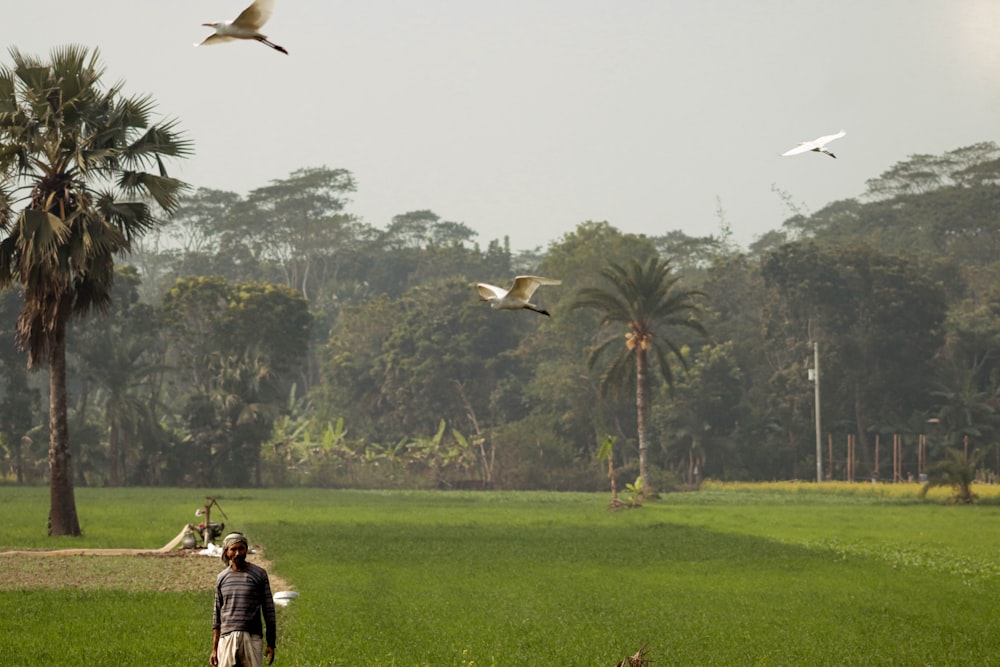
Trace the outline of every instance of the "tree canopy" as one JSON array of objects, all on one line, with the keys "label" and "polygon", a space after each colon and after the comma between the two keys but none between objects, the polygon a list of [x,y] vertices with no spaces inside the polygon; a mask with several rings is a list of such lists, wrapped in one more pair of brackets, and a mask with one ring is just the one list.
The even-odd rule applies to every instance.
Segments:
[{"label": "tree canopy", "polygon": [[[38,116],[36,131],[6,135],[3,152],[3,312],[38,311],[25,322],[43,324],[45,312],[107,311],[73,323],[67,346],[65,410],[76,434],[71,442],[43,417],[36,398],[55,394],[27,372],[26,353],[0,346],[0,445],[12,478],[35,484],[48,473],[44,434],[71,445],[79,484],[417,486],[572,489],[604,488],[609,463],[619,475],[641,476],[651,489],[668,490],[705,479],[804,478],[816,465],[813,343],[820,349],[824,469],[832,477],[884,472],[886,438],[902,437],[905,474],[929,473],[922,446],[935,462],[952,447],[995,448],[1000,390],[1000,267],[997,260],[998,148],[987,141],[937,156],[915,155],[870,180],[864,197],[830,203],[812,215],[800,210],[746,250],[734,245],[722,212],[720,233],[692,236],[667,228],[652,236],[623,233],[609,221],[587,220],[544,248],[512,253],[510,239],[479,239],[468,221],[451,220],[424,206],[400,212],[378,226],[351,211],[356,178],[344,167],[303,167],[243,194],[205,189],[184,192],[148,157],[165,145],[161,158],[182,156],[188,148],[171,121],[151,125],[145,97],[117,131],[121,154],[83,146],[78,153],[102,165],[97,181],[83,180],[80,166],[53,182],[23,159],[52,119],[40,97],[0,109],[5,131]],[[563,283],[537,295],[552,318],[492,310],[477,300],[476,282],[508,283],[518,273],[557,277]],[[22,68],[7,72],[13,97],[50,80],[26,58]],[[80,287],[69,300],[38,301],[35,282]],[[977,475],[997,474],[997,456],[976,455]],[[45,364],[52,341],[42,338],[34,361]],[[62,183],[42,197],[35,183]],[[609,462],[596,457],[610,437]],[[109,261],[126,255],[131,267]],[[83,141],[84,131],[63,138]]]}]

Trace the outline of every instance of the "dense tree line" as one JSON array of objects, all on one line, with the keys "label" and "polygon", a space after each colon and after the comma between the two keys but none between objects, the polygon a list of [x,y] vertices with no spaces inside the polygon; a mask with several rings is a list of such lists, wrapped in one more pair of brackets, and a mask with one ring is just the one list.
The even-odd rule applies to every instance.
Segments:
[{"label": "dense tree line", "polygon": [[[811,478],[816,474],[814,387],[808,376],[817,343],[822,356],[823,469],[835,479],[847,474],[845,439],[854,437],[857,475],[888,475],[889,438],[902,437],[904,474],[919,474],[918,447],[927,443],[929,461],[945,459],[947,446],[976,450],[984,475],[997,471],[997,406],[1000,389],[1000,277],[993,250],[1000,244],[1000,150],[990,142],[935,156],[913,156],[871,181],[863,198],[832,203],[811,216],[797,213],[745,250],[734,245],[723,216],[718,232],[696,238],[667,228],[658,237],[624,234],[607,221],[586,221],[542,249],[513,253],[508,238],[478,241],[472,228],[425,210],[404,212],[378,228],[349,212],[355,178],[346,168],[308,167],[243,194],[200,188],[162,201],[166,221],[120,242],[126,261],[116,264],[100,310],[70,321],[66,339],[67,422],[76,485],[158,485],[491,486],[497,488],[604,489],[607,466],[596,461],[601,444],[614,436],[614,468],[664,490],[706,477],[725,479]],[[39,484],[49,476],[49,385],[28,370],[28,358],[18,348],[18,317],[36,297],[28,284],[8,279],[0,297],[0,440],[7,479]],[[552,317],[491,310],[477,299],[474,282],[507,283],[517,273],[535,273],[563,280],[537,294]],[[638,300],[646,266],[656,280],[652,300]]]},{"label": "dense tree line", "polygon": [[[705,294],[703,327],[669,326],[662,339],[676,348],[676,358],[656,357],[665,371],[652,377],[647,434],[650,475],[663,487],[708,476],[726,479],[809,478],[815,469],[812,343],[819,342],[823,357],[823,438],[836,446],[828,474],[843,476],[846,435],[857,437],[855,469],[874,473],[875,439],[903,435],[907,472],[917,474],[917,438],[928,435],[932,458],[943,458],[945,445],[994,446],[998,339],[993,262],[957,241],[972,225],[965,214],[946,232],[962,188],[973,201],[988,202],[999,185],[985,174],[980,162],[975,182],[954,179],[914,194],[900,185],[889,199],[832,204],[809,218],[790,217],[770,246],[743,252],[715,236],[692,238],[673,231],[655,239],[621,233],[607,222],[586,222],[537,253],[513,254],[506,238],[479,247],[471,230],[424,210],[400,214],[382,231],[347,214],[353,180],[345,170],[306,168],[245,196],[201,189],[184,199],[172,221],[143,245],[117,274],[114,306],[107,314],[77,321],[69,345],[73,442],[78,484],[157,484],[492,485],[504,488],[597,488],[605,483],[594,455],[608,433],[619,437],[617,468],[637,476],[641,457],[633,375],[594,360],[600,342],[624,353],[631,333],[623,322],[601,324],[602,312],[572,307],[609,287],[608,266],[658,261],[687,294]],[[4,400],[35,407],[4,411],[3,440],[10,475],[31,483],[44,477],[42,387],[31,381],[6,335]],[[564,284],[538,292],[553,318],[491,310],[478,301],[471,284],[482,279],[501,283],[524,270],[560,277]],[[912,208],[923,216],[913,224],[953,239],[947,246],[927,247],[921,238],[874,234],[885,211]],[[978,241],[1000,231],[996,208],[974,210]],[[888,454],[882,454],[880,473],[889,473]],[[901,165],[894,172],[919,171],[915,165]]]}]

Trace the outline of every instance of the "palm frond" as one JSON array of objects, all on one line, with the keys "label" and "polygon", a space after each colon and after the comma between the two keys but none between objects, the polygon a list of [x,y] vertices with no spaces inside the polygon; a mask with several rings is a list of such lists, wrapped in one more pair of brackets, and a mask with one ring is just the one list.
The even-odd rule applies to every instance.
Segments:
[{"label": "palm frond", "polygon": [[183,181],[167,176],[155,175],[147,172],[127,171],[122,171],[119,175],[118,185],[128,197],[152,198],[163,211],[170,213],[176,210],[180,205],[182,198],[188,187]]},{"label": "palm frond", "polygon": [[111,111],[108,124],[117,127],[125,129],[147,129],[150,125],[150,120],[155,110],[155,102],[151,95],[141,95],[118,100]]},{"label": "palm frond", "polygon": [[77,79],[82,87],[91,87],[99,81],[104,73],[104,69],[100,64],[100,51],[96,48],[92,49],[79,44],[68,44],[51,48],[49,62],[55,76],[60,79]]},{"label": "palm frond", "polygon": [[0,231],[7,232],[10,228],[14,221],[12,201],[12,194],[0,184]]},{"label": "palm frond", "polygon": [[599,389],[602,396],[618,396],[632,393],[636,383],[636,365],[634,361],[635,353],[626,351],[616,356],[602,374],[600,380]]},{"label": "palm frond", "polygon": [[86,211],[79,214],[76,219],[76,233],[67,245],[73,254],[74,263],[80,266],[87,266],[90,259],[97,261],[116,254],[128,249],[128,240],[119,228],[107,221],[105,217],[98,212]]},{"label": "palm frond", "polygon": [[668,339],[661,345],[654,345],[652,348],[653,355],[656,361],[658,370],[665,383],[672,391],[674,383],[674,378],[670,361],[670,355],[679,360],[683,367],[687,369],[687,362],[682,352],[673,342]]},{"label": "palm frond", "polygon": [[704,294],[693,290],[681,290],[677,288],[680,276],[673,275],[670,264],[654,256],[643,262],[634,259],[626,265],[611,263],[599,272],[608,284],[608,289],[590,287],[581,289],[571,307],[593,309],[601,313],[601,326],[625,324],[628,330],[623,340],[617,335],[606,339],[593,348],[587,360],[590,368],[617,342],[622,342],[622,352],[611,361],[602,378],[602,386],[616,382],[634,383],[636,375],[633,367],[636,355],[652,351],[656,361],[656,368],[666,383],[672,386],[673,376],[669,357],[674,356],[683,366],[686,362],[682,350],[664,333],[675,328],[685,328],[705,336],[705,329],[698,318],[701,311],[698,301]]},{"label": "palm frond", "polygon": [[130,144],[124,154],[127,160],[148,166],[155,164],[151,159],[165,155],[175,157],[187,157],[193,153],[193,143],[184,137],[177,129],[177,120],[170,120],[151,127],[141,136]]},{"label": "palm frond", "polygon": [[16,113],[18,110],[17,100],[15,94],[15,86],[14,73],[9,69],[5,67],[0,70],[0,123],[5,125],[10,122],[5,116]]},{"label": "palm frond", "polygon": [[105,192],[98,197],[96,207],[106,221],[121,233],[123,240],[122,245],[118,250],[129,250],[136,239],[155,227],[159,221],[153,216],[149,206],[145,203],[132,201],[128,202],[118,201],[111,193]]},{"label": "palm frond", "polygon": [[17,255],[18,235],[12,235],[0,240],[0,289],[8,288],[14,281],[17,277]]},{"label": "palm frond", "polygon": [[37,67],[42,65],[42,61],[38,57],[23,53],[15,46],[11,46],[8,51],[14,64],[14,68],[15,70],[20,67]]},{"label": "palm frond", "polygon": [[21,98],[27,110],[31,112],[32,117],[40,121],[49,119],[49,113],[51,106],[50,96],[52,92],[51,79],[51,68],[44,66],[24,66],[16,68],[15,73],[21,91]]},{"label": "palm frond", "polygon": [[[154,204],[169,213],[177,207],[185,185],[167,174],[161,156],[186,156],[192,144],[181,137],[173,120],[150,127],[155,108],[151,96],[123,97],[121,81],[105,87],[99,50],[76,45],[53,48],[47,61],[9,49],[13,65],[0,69],[0,232],[0,284],[9,285],[15,280],[23,285],[26,304],[18,323],[19,342],[29,350],[29,364],[42,360],[51,347],[63,343],[49,338],[60,334],[72,314],[107,305],[113,278],[114,259],[157,223],[150,209]],[[13,212],[20,202],[26,202],[25,210],[15,216]],[[152,167],[152,175],[136,166]]]},{"label": "palm frond", "polygon": [[987,453],[986,449],[976,450],[968,457],[965,452],[956,448],[950,447],[945,450],[945,458],[933,466],[929,471],[928,481],[924,485],[920,492],[921,497],[925,497],[929,489],[938,486],[950,486],[953,490],[953,496],[950,502],[962,504],[972,504],[978,497],[972,489],[976,476],[977,469]]},{"label": "palm frond", "polygon": [[[588,365],[588,368],[592,369],[607,350],[611,349],[616,343],[620,343],[621,338],[618,334],[607,338],[593,347],[588,355],[587,361]],[[622,349],[627,350],[624,345]]]},{"label": "palm frond", "polygon": [[58,248],[70,236],[70,229],[59,217],[47,212],[31,209],[27,209],[21,212],[19,223],[19,251],[23,261],[42,264],[50,263]]},{"label": "palm frond", "polygon": [[577,297],[571,305],[571,310],[586,309],[598,310],[602,315],[600,322],[601,326],[615,322],[626,323],[631,320],[631,313],[627,303],[622,300],[618,295],[604,291],[599,288],[582,288],[578,293]]},{"label": "palm frond", "polygon": [[74,283],[72,311],[78,315],[85,315],[92,310],[106,311],[112,303],[111,288],[114,277],[114,264],[111,255],[102,255],[97,257],[90,263],[90,271]]}]

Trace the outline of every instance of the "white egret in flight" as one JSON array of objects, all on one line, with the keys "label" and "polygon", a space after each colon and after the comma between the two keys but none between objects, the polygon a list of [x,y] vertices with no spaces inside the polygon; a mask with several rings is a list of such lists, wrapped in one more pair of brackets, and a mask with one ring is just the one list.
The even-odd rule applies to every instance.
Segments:
[{"label": "white egret in flight", "polygon": [[781,154],[783,156],[789,156],[811,151],[825,153],[831,157],[836,158],[834,154],[825,148],[826,144],[832,141],[840,138],[846,135],[846,131],[842,130],[835,134],[823,136],[811,141],[802,142],[797,146]]},{"label": "white egret in flight", "polygon": [[256,0],[251,5],[241,12],[236,20],[202,24],[203,26],[215,28],[215,32],[204,40],[200,45],[205,45],[238,39],[253,39],[287,55],[288,53],[286,49],[269,41],[266,36],[258,32],[269,19],[274,9],[275,0]]},{"label": "white egret in flight", "polygon": [[540,285],[559,285],[562,281],[536,276],[516,276],[511,288],[507,290],[497,286],[485,283],[477,283],[477,289],[480,295],[480,300],[489,302],[492,309],[514,310],[527,309],[548,316],[548,312],[529,302]]}]

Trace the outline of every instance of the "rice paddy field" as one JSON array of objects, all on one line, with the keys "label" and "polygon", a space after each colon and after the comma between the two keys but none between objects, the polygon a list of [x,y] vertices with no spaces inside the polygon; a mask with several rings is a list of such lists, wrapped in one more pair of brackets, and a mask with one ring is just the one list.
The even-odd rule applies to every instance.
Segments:
[{"label": "rice paddy field", "polygon": [[[708,483],[698,492],[670,495],[632,510],[608,511],[608,494],[521,492],[437,492],[313,490],[76,489],[83,538],[47,538],[48,489],[0,486],[0,550],[160,548],[174,537],[210,494],[219,500],[227,528],[245,531],[280,588],[298,590],[300,597],[279,610],[277,665],[483,667],[532,664],[611,667],[646,644],[652,665],[1000,665],[997,602],[1000,598],[1000,503],[991,486],[976,488],[983,502],[974,506],[949,506],[947,489],[920,500],[917,485],[785,483],[742,485]],[[210,657],[212,586],[222,563],[206,556],[4,555],[0,555],[0,665],[205,665]]]}]

